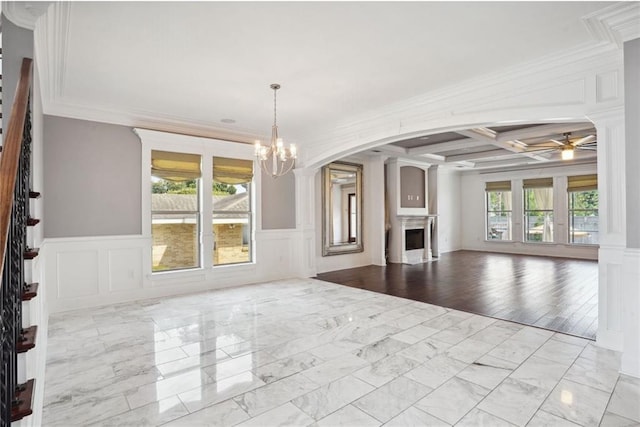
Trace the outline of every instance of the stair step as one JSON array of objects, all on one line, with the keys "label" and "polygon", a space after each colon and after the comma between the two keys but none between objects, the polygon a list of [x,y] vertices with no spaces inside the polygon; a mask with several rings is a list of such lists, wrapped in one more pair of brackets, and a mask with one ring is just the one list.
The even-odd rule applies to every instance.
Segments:
[{"label": "stair step", "polygon": [[25,260],[31,260],[37,257],[39,253],[39,249],[37,248],[28,248],[24,250],[23,256]]},{"label": "stair step", "polygon": [[36,199],[40,197],[41,193],[29,190],[29,198],[34,199]]},{"label": "stair step", "polygon": [[34,325],[28,328],[23,329],[22,334],[19,341],[16,345],[16,353],[23,353],[35,347],[35,344],[37,332],[37,326]]},{"label": "stair step", "polygon": [[39,283],[32,283],[28,284],[25,284],[22,295],[22,301],[28,301],[36,297],[37,296],[37,292],[39,285]]},{"label": "stair step", "polygon": [[41,220],[37,219],[29,217],[26,222],[27,224],[27,226],[33,226],[37,225],[40,221]]},{"label": "stair step", "polygon": [[33,401],[34,384],[35,380],[30,378],[26,383],[19,385],[16,389],[16,401],[11,408],[11,422],[16,422],[27,416],[31,415],[33,411],[32,407]]}]

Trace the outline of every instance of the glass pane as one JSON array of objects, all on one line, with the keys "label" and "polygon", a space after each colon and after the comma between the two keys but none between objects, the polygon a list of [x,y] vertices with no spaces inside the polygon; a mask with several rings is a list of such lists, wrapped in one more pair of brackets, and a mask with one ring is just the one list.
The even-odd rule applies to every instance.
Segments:
[{"label": "glass pane", "polygon": [[526,242],[553,242],[553,229],[554,225],[553,218],[553,188],[530,188],[524,190],[524,202],[525,207],[524,216],[524,229]]},{"label": "glass pane", "polygon": [[487,192],[488,204],[488,211],[511,211],[511,191],[497,191],[495,192]]},{"label": "glass pane", "polygon": [[599,244],[599,237],[598,228],[599,222],[598,211],[588,211],[574,211],[571,217],[570,239],[570,243],[585,244]]},{"label": "glass pane", "polygon": [[251,206],[250,187],[249,183],[231,185],[213,181],[213,224],[214,242],[213,265],[221,265],[251,262],[251,235]]},{"label": "glass pane", "polygon": [[487,240],[512,240],[511,233],[511,227],[512,221],[511,212],[490,212],[488,215],[488,219]]},{"label": "glass pane", "polygon": [[569,217],[570,221],[569,236],[569,242],[577,244],[599,244],[599,238],[598,193],[596,189],[587,191],[577,191],[569,193]]},{"label": "glass pane", "polygon": [[200,266],[199,259],[199,226],[197,213],[164,213],[160,214],[152,213],[152,272],[191,268],[196,268]]},{"label": "glass pane", "polygon": [[225,213],[215,212],[213,216],[214,249],[213,256],[213,264],[217,265],[241,263],[251,262],[251,250],[250,246],[251,236],[250,216],[246,213],[242,214],[234,213]]},{"label": "glass pane", "polygon": [[528,242],[553,242],[553,213],[549,211],[529,211],[525,217],[525,240]]}]

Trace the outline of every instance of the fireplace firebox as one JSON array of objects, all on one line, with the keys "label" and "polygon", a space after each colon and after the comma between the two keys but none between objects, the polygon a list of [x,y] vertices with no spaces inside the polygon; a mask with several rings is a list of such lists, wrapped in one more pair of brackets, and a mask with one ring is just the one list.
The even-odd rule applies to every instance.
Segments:
[{"label": "fireplace firebox", "polygon": [[409,229],[405,230],[405,250],[409,250],[424,249],[424,231],[425,233],[424,227],[420,229]]}]

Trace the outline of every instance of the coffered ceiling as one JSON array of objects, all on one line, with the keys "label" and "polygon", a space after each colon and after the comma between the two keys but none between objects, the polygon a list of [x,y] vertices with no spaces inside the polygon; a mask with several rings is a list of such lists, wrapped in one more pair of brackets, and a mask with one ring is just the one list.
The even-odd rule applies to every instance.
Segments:
[{"label": "coffered ceiling", "polygon": [[595,162],[597,141],[596,130],[591,122],[574,123],[527,124],[487,126],[421,136],[377,147],[367,152],[385,153],[391,156],[466,169],[487,169],[529,165],[534,164],[550,164],[563,161],[561,157],[562,148],[566,145],[568,139],[575,147],[572,163]]}]

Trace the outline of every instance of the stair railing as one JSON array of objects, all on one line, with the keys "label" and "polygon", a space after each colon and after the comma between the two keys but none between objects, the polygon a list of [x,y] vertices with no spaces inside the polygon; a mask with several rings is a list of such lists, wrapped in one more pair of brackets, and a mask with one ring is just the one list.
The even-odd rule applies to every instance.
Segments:
[{"label": "stair railing", "polygon": [[1,280],[0,293],[0,335],[1,347],[0,366],[1,370],[0,381],[0,426],[10,426],[12,417],[12,409],[20,403],[16,401],[18,381],[16,344],[21,341],[22,327],[21,295],[24,281],[24,254],[26,247],[26,223],[28,212],[31,142],[31,125],[29,108],[32,60],[24,57],[22,64],[18,83],[0,158],[0,276]]}]

